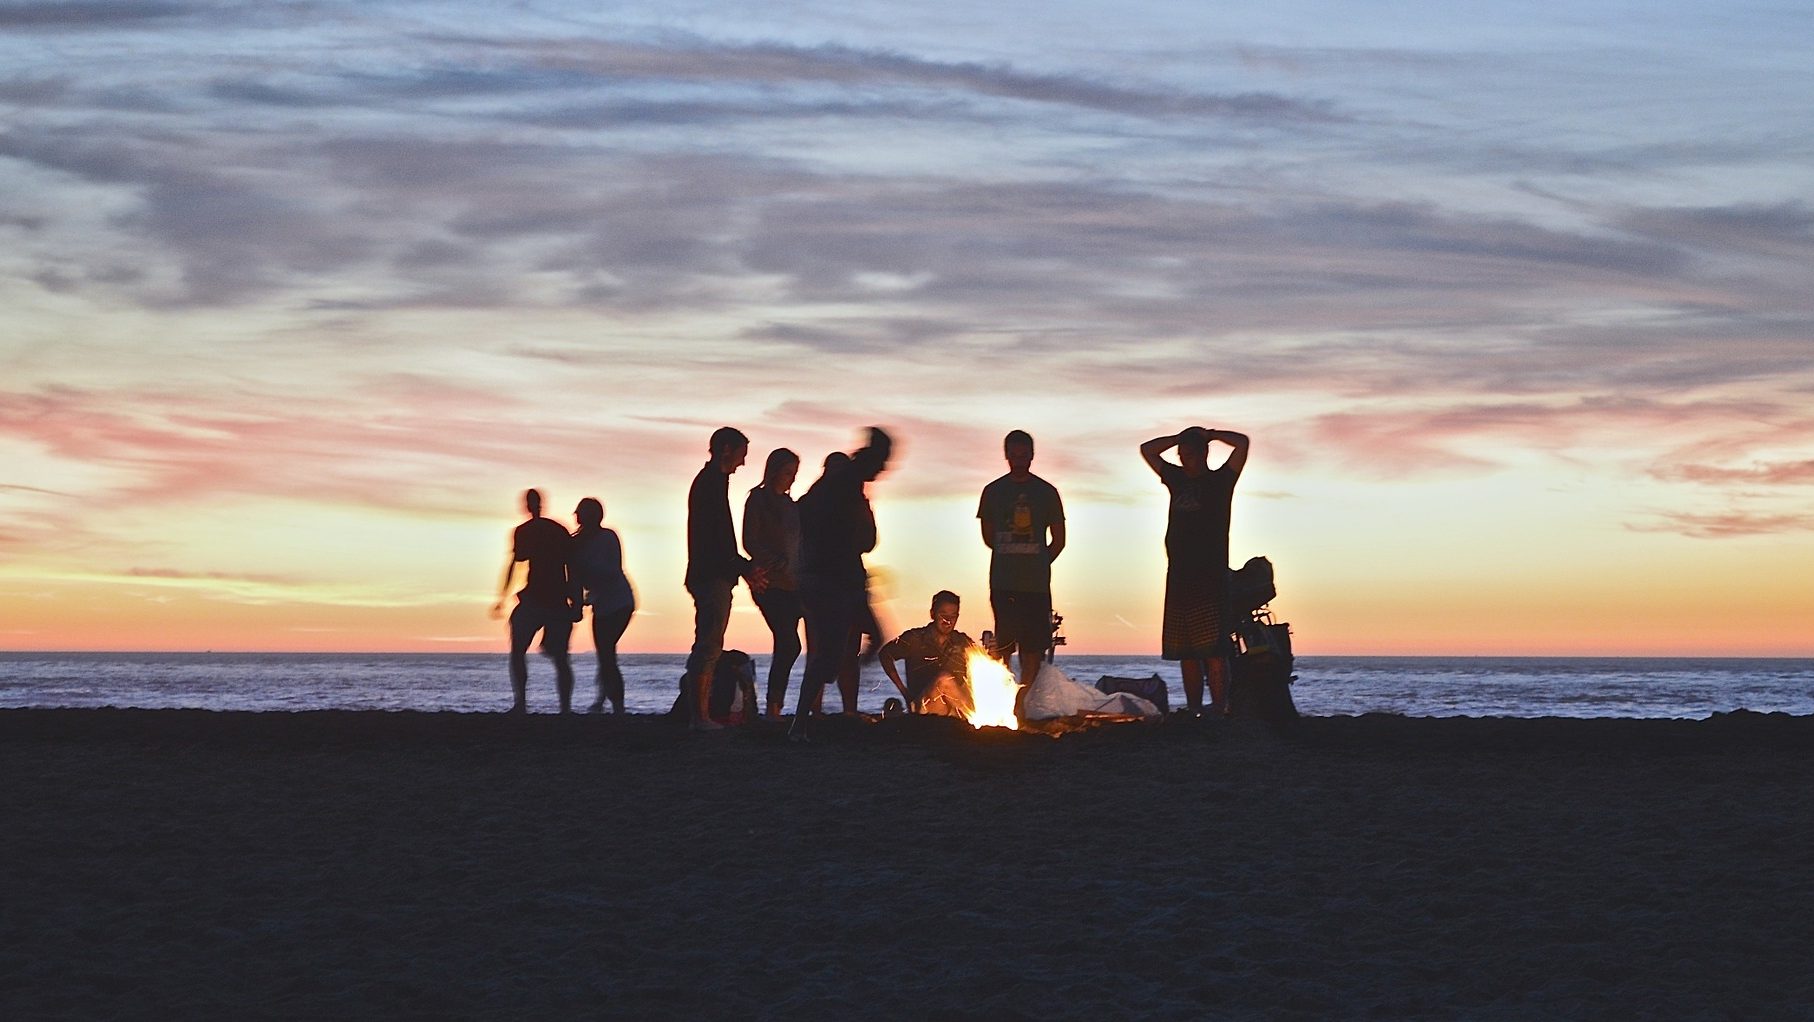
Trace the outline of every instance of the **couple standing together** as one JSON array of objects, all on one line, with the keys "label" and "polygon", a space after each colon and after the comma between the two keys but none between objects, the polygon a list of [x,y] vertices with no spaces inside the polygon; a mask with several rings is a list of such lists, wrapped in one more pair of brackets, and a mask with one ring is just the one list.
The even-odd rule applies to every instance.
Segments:
[{"label": "couple standing together", "polygon": [[543,499],[539,490],[529,489],[522,495],[527,520],[516,528],[492,615],[499,618],[518,563],[527,564],[525,584],[509,617],[510,650],[509,667],[514,697],[510,713],[526,713],[527,651],[538,632],[542,634],[542,650],[554,663],[561,714],[570,712],[575,681],[568,649],[573,625],[582,621],[585,607],[593,607],[592,629],[597,657],[597,696],[589,711],[597,714],[609,700],[615,713],[623,713],[624,682],[615,649],[635,610],[635,594],[623,567],[622,546],[616,531],[603,527],[604,506],[597,498],[584,497],[574,509],[578,528],[570,535],[561,525],[541,515]]}]

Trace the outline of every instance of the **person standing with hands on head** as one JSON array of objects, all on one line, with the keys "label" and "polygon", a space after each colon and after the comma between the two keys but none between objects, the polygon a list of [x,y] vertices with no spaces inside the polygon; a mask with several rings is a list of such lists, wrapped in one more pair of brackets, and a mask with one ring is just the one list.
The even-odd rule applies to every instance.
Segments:
[{"label": "person standing with hands on head", "polygon": [[996,650],[1004,657],[1018,648],[1020,656],[1020,685],[1029,687],[1035,680],[1052,638],[1051,566],[1066,546],[1066,529],[1062,502],[1055,486],[1030,472],[1035,443],[1028,433],[1017,429],[1007,434],[1002,447],[1010,471],[987,485],[982,491],[978,512],[983,542],[991,549],[990,596],[995,622]]},{"label": "person standing with hands on head", "polygon": [[746,462],[749,443],[746,435],[727,425],[713,432],[709,442],[709,458],[696,476],[689,490],[687,528],[688,561],[684,583],[695,605],[695,636],[683,680],[683,690],[689,697],[692,729],[706,731],[723,729],[709,717],[711,685],[729,621],[734,589],[739,578],[748,578],[753,592],[761,592],[766,586],[767,572],[740,555],[728,499],[729,476]]},{"label": "person standing with hands on head", "polygon": [[[1140,445],[1142,456],[1171,494],[1165,543],[1168,559],[1162,629],[1162,657],[1180,663],[1188,710],[1193,715],[1201,713],[1204,684],[1207,679],[1211,699],[1210,714],[1227,713],[1229,636],[1235,624],[1228,613],[1229,538],[1233,490],[1248,458],[1249,438],[1242,433],[1193,426],[1175,435],[1155,438]],[[1233,448],[1226,460],[1213,470],[1208,467],[1208,447],[1214,441]],[[1176,446],[1180,464],[1167,462],[1161,454]]]},{"label": "person standing with hands on head", "polygon": [[524,587],[517,593],[518,604],[509,617],[510,650],[509,669],[514,698],[510,713],[526,713],[527,669],[526,653],[537,632],[543,635],[542,650],[555,664],[560,713],[570,713],[574,679],[568,650],[572,627],[583,614],[579,590],[570,573],[571,537],[559,524],[542,516],[542,495],[531,488],[523,494],[523,506],[529,518],[515,529],[511,553],[505,564],[497,601],[490,610],[493,618],[503,617],[503,606],[519,562],[528,564]]},{"label": "person standing with hands on head", "polygon": [[802,650],[799,634],[802,618],[797,575],[800,559],[801,537],[799,511],[789,491],[796,480],[800,464],[799,456],[787,448],[777,448],[768,455],[761,484],[750,490],[744,508],[742,524],[744,547],[753,562],[767,572],[767,588],[753,596],[774,639],[767,683],[766,714],[771,719],[781,718],[789,676]]}]

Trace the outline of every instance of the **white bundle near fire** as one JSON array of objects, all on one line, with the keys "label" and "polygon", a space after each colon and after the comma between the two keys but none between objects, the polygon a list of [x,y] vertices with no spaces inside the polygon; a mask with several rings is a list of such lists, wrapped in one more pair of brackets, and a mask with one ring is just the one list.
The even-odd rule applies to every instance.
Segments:
[{"label": "white bundle near fire", "polygon": [[1010,670],[1004,665],[980,650],[972,649],[967,656],[967,671],[972,704],[964,716],[973,727],[999,726],[1014,730],[1019,730],[1019,722],[1015,714],[1016,699],[1020,688]]}]

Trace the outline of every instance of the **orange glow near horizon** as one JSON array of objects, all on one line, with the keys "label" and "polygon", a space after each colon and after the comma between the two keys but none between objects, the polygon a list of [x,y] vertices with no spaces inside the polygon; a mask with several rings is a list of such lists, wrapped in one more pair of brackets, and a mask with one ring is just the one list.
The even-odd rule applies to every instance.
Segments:
[{"label": "orange glow near horizon", "polygon": [[[1579,519],[1555,529],[1526,502],[1477,503],[1478,486],[1421,487],[1415,501],[1392,501],[1272,467],[1260,445],[1236,498],[1233,560],[1266,554],[1278,572],[1274,612],[1292,625],[1302,655],[1814,655],[1814,544],[1805,539],[1700,540],[1622,528],[1613,520]],[[494,516],[426,517],[403,510],[243,500],[197,509],[149,510],[121,519],[105,533],[117,571],[95,571],[96,553],[29,552],[0,567],[0,648],[19,650],[494,652],[505,649],[504,623],[488,618],[513,517],[513,491],[500,487]],[[1068,655],[1156,655],[1165,568],[1163,491],[1136,465],[1094,485],[1122,497],[1108,501],[1062,475],[1063,465],[1047,471],[1066,493],[1070,545],[1054,567],[1054,604],[1065,617]],[[949,464],[918,444],[873,487],[881,544],[871,558],[877,609],[890,634],[925,622],[928,595],[947,588],[963,596],[963,627],[972,635],[990,627],[987,550],[975,535],[973,495],[916,496],[948,480]],[[691,603],[679,582],[684,570],[684,462],[660,479],[602,487],[569,478],[547,487],[548,513],[562,521],[580,494],[603,493],[608,525],[619,530],[640,606],[619,651],[674,654],[691,645]],[[766,657],[771,639],[745,588],[738,589],[726,645]],[[980,488],[998,468],[987,457],[972,459],[964,489]],[[747,469],[732,480],[734,510],[758,476]],[[573,648],[590,650],[589,628],[579,627]],[[810,437],[783,441],[809,451]]]}]

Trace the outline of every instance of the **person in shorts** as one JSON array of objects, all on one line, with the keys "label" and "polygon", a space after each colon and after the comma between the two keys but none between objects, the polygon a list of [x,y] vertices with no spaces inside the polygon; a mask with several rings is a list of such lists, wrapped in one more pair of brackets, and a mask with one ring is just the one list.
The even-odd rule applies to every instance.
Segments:
[{"label": "person in shorts", "polygon": [[984,543],[991,549],[990,596],[995,619],[996,652],[1003,657],[1019,651],[1021,686],[1030,686],[1036,678],[1052,639],[1051,566],[1065,548],[1066,536],[1063,504],[1056,487],[1029,471],[1034,455],[1034,439],[1023,430],[1014,430],[1004,437],[1003,450],[1010,471],[983,488],[977,514]]},{"label": "person in shorts", "polygon": [[525,584],[517,594],[518,603],[509,616],[510,653],[509,668],[514,698],[509,713],[526,713],[527,667],[526,653],[538,632],[542,635],[542,651],[555,663],[560,713],[571,713],[574,676],[568,652],[572,626],[584,613],[580,593],[570,571],[572,538],[562,526],[541,515],[542,497],[538,490],[528,489],[522,497],[528,519],[516,528],[492,616],[499,617],[519,563],[527,565]]}]

